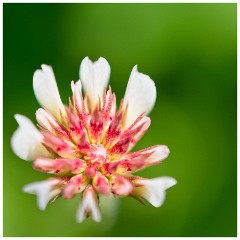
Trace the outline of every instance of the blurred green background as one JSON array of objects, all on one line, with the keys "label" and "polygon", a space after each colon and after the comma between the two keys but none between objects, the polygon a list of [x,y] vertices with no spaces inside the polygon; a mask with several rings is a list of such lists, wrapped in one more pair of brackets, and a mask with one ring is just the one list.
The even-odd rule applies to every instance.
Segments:
[{"label": "blurred green background", "polygon": [[[4,236],[236,236],[237,232],[237,108],[237,63],[237,4],[4,4],[4,140],[4,208]],[[140,72],[148,74],[156,82],[158,98],[154,109],[150,115],[152,122],[150,129],[134,149],[139,149],[160,143],[168,145],[171,151],[170,156],[160,165],[142,171],[138,174],[145,177],[171,176],[179,180],[177,185],[168,190],[165,204],[160,208],[155,208],[151,205],[143,206],[131,198],[120,199],[117,211],[110,209],[100,224],[88,220],[82,224],[75,223],[75,214],[80,198],[66,201],[61,198],[43,212],[37,209],[35,196],[22,193],[22,186],[30,182],[44,179],[46,175],[32,170],[31,163],[21,160],[15,156],[10,147],[10,138],[17,126],[13,117],[15,113],[25,114],[35,122],[35,111],[39,107],[32,89],[32,77],[34,72],[43,63],[53,65],[62,99],[66,104],[71,93],[70,81],[78,79],[79,64],[86,55],[95,60],[102,56],[108,60],[111,66],[111,87],[116,93],[119,102],[124,95],[125,89],[132,67],[137,63]]]}]

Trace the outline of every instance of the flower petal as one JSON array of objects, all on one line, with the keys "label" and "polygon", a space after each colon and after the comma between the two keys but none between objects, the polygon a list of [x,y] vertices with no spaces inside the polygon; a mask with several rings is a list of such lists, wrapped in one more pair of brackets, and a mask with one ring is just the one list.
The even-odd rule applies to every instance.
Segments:
[{"label": "flower petal", "polygon": [[22,159],[27,160],[32,160],[36,158],[37,157],[50,157],[51,155],[41,143],[43,138],[42,134],[40,133],[31,121],[31,120],[24,116],[23,115],[15,114],[15,118],[19,125],[18,129],[15,131],[11,139],[11,145],[13,150],[16,155]]},{"label": "flower petal", "polygon": [[168,156],[170,152],[169,148],[165,145],[160,145],[156,146],[150,147],[149,148],[141,150],[135,153],[138,154],[149,154],[149,156],[145,159],[145,163],[149,164],[150,165],[157,163],[158,163],[168,157]]},{"label": "flower petal", "polygon": [[46,132],[44,132],[42,133],[44,137],[43,140],[44,145],[51,151],[54,152],[63,158],[78,158],[80,157],[80,153],[79,152],[76,148],[75,144],[72,143],[72,142],[62,138],[63,137],[56,137]]},{"label": "flower petal", "polygon": [[123,197],[130,195],[133,189],[133,186],[129,179],[126,178],[122,176],[114,175],[113,174],[111,182],[112,184],[112,190],[116,196]]},{"label": "flower petal", "polygon": [[111,148],[110,153],[113,154],[114,158],[119,158],[124,154],[132,149],[135,145],[145,133],[148,129],[150,125],[151,121],[149,117],[143,116],[139,116],[136,121],[119,136],[119,139],[113,147]]},{"label": "flower petal", "polygon": [[167,146],[163,145],[156,145],[158,146],[153,146],[142,150],[125,155],[124,156],[123,158],[119,160],[106,163],[105,166],[106,167],[108,172],[113,173],[120,174],[126,174],[133,173],[140,170],[150,166],[158,164],[168,156],[170,152]]},{"label": "flower petal", "polygon": [[110,185],[107,178],[100,173],[98,171],[96,175],[93,179],[92,184],[95,190],[100,193],[104,195],[109,195],[110,193]]},{"label": "flower petal", "polygon": [[58,123],[55,118],[52,117],[48,112],[41,108],[39,108],[36,112],[36,117],[37,121],[40,125],[41,126],[44,128],[46,128],[49,132],[53,133],[55,131],[53,131],[54,129],[59,127]]},{"label": "flower petal", "polygon": [[71,88],[73,93],[73,97],[77,105],[81,108],[82,104],[82,85],[80,80],[78,80],[75,84],[74,81],[71,81]]},{"label": "flower petal", "polygon": [[83,193],[83,196],[82,201],[77,211],[76,220],[80,223],[87,217],[91,216],[94,221],[99,222],[101,221],[101,216],[97,201],[96,193],[95,192],[90,185],[89,187],[87,187]]},{"label": "flower petal", "polygon": [[38,171],[53,174],[71,174],[69,173],[75,174],[79,174],[85,170],[86,166],[86,162],[80,159],[60,159],[42,158],[38,158],[34,161],[33,166],[33,168]]},{"label": "flower petal", "polygon": [[148,201],[155,207],[160,207],[163,203],[165,199],[165,194],[166,196],[165,190],[173,186],[177,183],[176,179],[169,177],[158,177],[160,178],[148,179],[137,179],[133,181],[137,186],[134,190],[134,194],[141,197],[145,198]]},{"label": "flower petal", "polygon": [[84,58],[80,66],[80,79],[82,83],[83,87],[85,91],[88,95],[90,99],[91,103],[91,109],[94,110],[94,105],[98,104],[99,98],[101,105],[103,102],[104,90],[107,86],[109,80],[110,74],[110,67],[106,59],[101,57],[95,62],[93,62],[87,57],[85,58]]},{"label": "flower petal", "polygon": [[128,148],[127,152],[129,152],[136,144],[146,132],[150,126],[151,122],[151,120],[149,117],[143,116],[139,116],[129,128],[124,132],[123,133],[121,137],[123,138],[127,136],[131,136],[131,141]]},{"label": "flower petal", "polygon": [[33,87],[35,95],[40,105],[51,113],[60,121],[61,119],[61,115],[65,117],[65,109],[60,97],[57,85],[53,71],[51,66],[41,64],[42,70],[36,70],[33,77]]},{"label": "flower petal", "polygon": [[71,88],[73,93],[73,97],[72,97],[75,110],[78,116],[79,116],[83,123],[85,123],[87,119],[87,115],[82,94],[82,85],[80,80],[78,80],[75,84],[73,80],[71,83]]},{"label": "flower petal", "polygon": [[39,108],[36,112],[36,117],[37,121],[39,124],[43,129],[47,129],[48,131],[49,132],[58,137],[60,137],[63,139],[69,140],[69,137],[68,132],[65,127],[61,124],[49,113],[45,110],[41,108]]},{"label": "flower petal", "polygon": [[168,157],[169,153],[170,153],[169,148],[165,145],[156,145],[158,146],[154,146],[132,153],[128,154],[124,156],[124,159],[128,160],[131,164],[131,172],[135,172],[144,168],[150,166],[157,164],[158,164],[163,160]]},{"label": "flower petal", "polygon": [[23,187],[23,191],[27,193],[34,194],[37,196],[37,203],[40,210],[45,210],[46,207],[48,203],[53,197],[57,195],[61,192],[60,188],[55,188],[53,187],[57,185],[62,181],[59,179],[52,178],[44,181],[35,182],[28,184]]},{"label": "flower petal", "polygon": [[156,88],[154,83],[152,79],[148,76],[144,74],[138,72],[137,68],[137,64],[133,69],[130,76],[125,94],[124,98],[124,102],[127,107],[127,111],[126,120],[124,128],[126,129],[128,127],[136,120],[139,115],[143,113],[147,115],[152,109],[155,103],[156,99]]},{"label": "flower petal", "polygon": [[109,90],[104,94],[104,99],[102,111],[104,120],[106,121],[113,120],[111,119],[115,116],[116,110],[116,97],[114,93],[112,93],[112,91],[110,87],[109,86]]},{"label": "flower petal", "polygon": [[80,175],[76,175],[70,179],[66,185],[63,190],[63,196],[65,199],[69,199],[74,197],[77,193],[79,193],[83,191],[87,185],[87,181],[86,177],[82,174],[78,174]]}]

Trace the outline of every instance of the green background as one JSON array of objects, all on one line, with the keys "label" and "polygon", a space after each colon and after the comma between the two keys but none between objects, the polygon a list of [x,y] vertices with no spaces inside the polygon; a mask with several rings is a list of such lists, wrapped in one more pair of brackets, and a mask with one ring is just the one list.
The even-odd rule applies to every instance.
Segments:
[{"label": "green background", "polygon": [[[4,200],[4,236],[237,236],[237,147],[236,143],[237,115],[237,68],[236,63],[237,35],[237,4],[4,4],[4,140]],[[179,180],[177,185],[168,190],[166,203],[160,208],[155,208],[151,205],[143,206],[131,198],[120,199],[117,212],[111,210],[107,212],[103,222],[99,224],[89,220],[80,225],[75,222],[75,214],[80,198],[67,201],[60,199],[43,212],[37,209],[35,196],[22,193],[22,186],[30,182],[44,179],[46,175],[32,170],[31,163],[19,159],[12,151],[10,145],[10,138],[17,126],[13,117],[15,113],[25,114],[36,123],[35,112],[39,106],[32,91],[32,77],[34,72],[43,63],[52,65],[57,79],[60,93],[65,104],[71,94],[70,81],[78,79],[79,64],[86,55],[95,60],[102,56],[108,60],[111,66],[111,87],[116,93],[119,102],[123,96],[132,67],[137,63],[140,72],[148,74],[155,81],[158,95],[155,107],[150,115],[152,122],[150,129],[134,149],[139,149],[160,143],[168,145],[171,151],[170,156],[160,165],[142,171],[138,174],[145,177],[171,176]]]}]

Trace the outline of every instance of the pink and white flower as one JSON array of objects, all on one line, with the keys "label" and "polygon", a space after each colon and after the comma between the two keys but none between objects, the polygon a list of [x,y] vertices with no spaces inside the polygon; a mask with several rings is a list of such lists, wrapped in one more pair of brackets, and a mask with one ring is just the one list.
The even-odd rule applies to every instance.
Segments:
[{"label": "pink and white flower", "polygon": [[75,83],[71,81],[71,87],[73,94],[67,106],[62,103],[53,71],[50,66],[42,65],[42,69],[35,71],[33,78],[33,86],[36,98],[42,107],[36,111],[36,117],[38,124],[38,128],[26,117],[18,114],[14,115],[19,125],[12,137],[11,142],[12,148],[16,155],[24,160],[33,160],[33,168],[38,171],[54,175],[47,180],[26,185],[22,191],[36,195],[39,208],[43,211],[50,200],[54,201],[58,198],[70,199],[80,193],[82,194],[82,201],[77,212],[77,221],[81,222],[90,215],[96,222],[101,221],[101,214],[99,208],[99,196],[103,195],[107,196],[114,195],[118,197],[133,196],[141,201],[143,197],[155,207],[161,206],[165,198],[165,190],[176,184],[176,179],[169,177],[164,177],[152,179],[145,179],[132,175],[137,171],[159,163],[169,156],[169,148],[164,145],[153,146],[133,153],[128,153],[146,132],[150,125],[150,118],[146,116],[153,108],[156,98],[156,88],[154,82],[145,74],[139,73],[136,65],[132,70],[124,97],[117,110],[116,103],[116,98],[110,87],[107,91],[110,74],[110,67],[106,59],[100,58],[94,63],[87,56],[80,65],[80,79]]}]

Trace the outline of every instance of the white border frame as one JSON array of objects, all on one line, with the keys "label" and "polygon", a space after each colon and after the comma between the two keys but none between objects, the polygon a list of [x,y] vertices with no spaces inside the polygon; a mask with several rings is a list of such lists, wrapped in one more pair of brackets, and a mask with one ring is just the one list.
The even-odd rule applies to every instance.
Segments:
[{"label": "white border frame", "polygon": [[[178,4],[184,3],[238,3],[238,0],[233,1],[229,0],[230,1],[216,0],[208,1],[204,0],[200,1],[190,1],[192,0],[179,1],[167,0],[169,1],[153,0],[148,1],[140,0],[133,0],[129,1],[125,0],[119,1],[107,0],[103,1],[99,0],[79,1],[73,0],[68,2],[65,0],[37,1],[33,1],[27,0],[20,2],[17,0],[10,0],[12,1],[4,0],[6,1],[0,0],[1,2],[0,8],[2,15],[0,19],[1,37],[0,39],[2,56],[0,60],[0,66],[1,64],[0,71],[1,76],[0,95],[0,108],[1,112],[0,125],[1,126],[0,130],[1,138],[0,140],[1,146],[0,150],[2,158],[3,159],[3,3],[180,3]],[[0,232],[0,238],[3,239],[3,179],[3,168],[0,172],[0,187],[1,191],[0,196],[1,210],[2,214]],[[239,121],[240,113],[240,98],[237,96],[237,108],[238,112],[237,116]],[[240,35],[238,29],[239,31],[240,21],[237,16],[237,36],[238,40],[237,43],[239,43],[239,39]],[[240,182],[239,177],[237,181],[238,186],[238,190],[237,194],[238,200],[240,195],[239,190]],[[237,61],[237,68],[238,72],[237,75],[237,79],[239,79],[239,75],[240,63]],[[167,240],[169,237],[154,237],[154,239],[163,239]],[[85,239],[87,240],[95,238],[89,237],[81,237],[81,239]],[[239,221],[239,215],[240,211],[238,206],[237,214],[237,218]],[[198,239],[208,239],[211,237],[198,237]],[[239,141],[240,131],[238,127],[237,134]],[[240,150],[240,144],[238,140],[237,144],[237,149]],[[237,228],[237,232],[239,232],[239,222],[238,220]],[[121,237],[120,239],[130,239],[130,237]],[[239,15],[239,8],[237,4],[237,15]],[[239,48],[237,48],[237,56],[239,56]],[[234,239],[237,237],[226,237],[229,239]],[[240,89],[239,84],[237,86],[238,93]],[[224,239],[221,237],[215,237],[215,239]],[[188,237],[188,239],[194,239],[194,237]],[[239,174],[239,163],[237,168]],[[39,239],[49,239],[44,237]],[[148,239],[146,236],[142,239]],[[170,237],[172,239],[177,239],[174,237]],[[107,239],[115,239],[111,237]],[[66,238],[60,238],[63,239],[68,239]],[[2,164],[3,167],[3,160]]]}]

